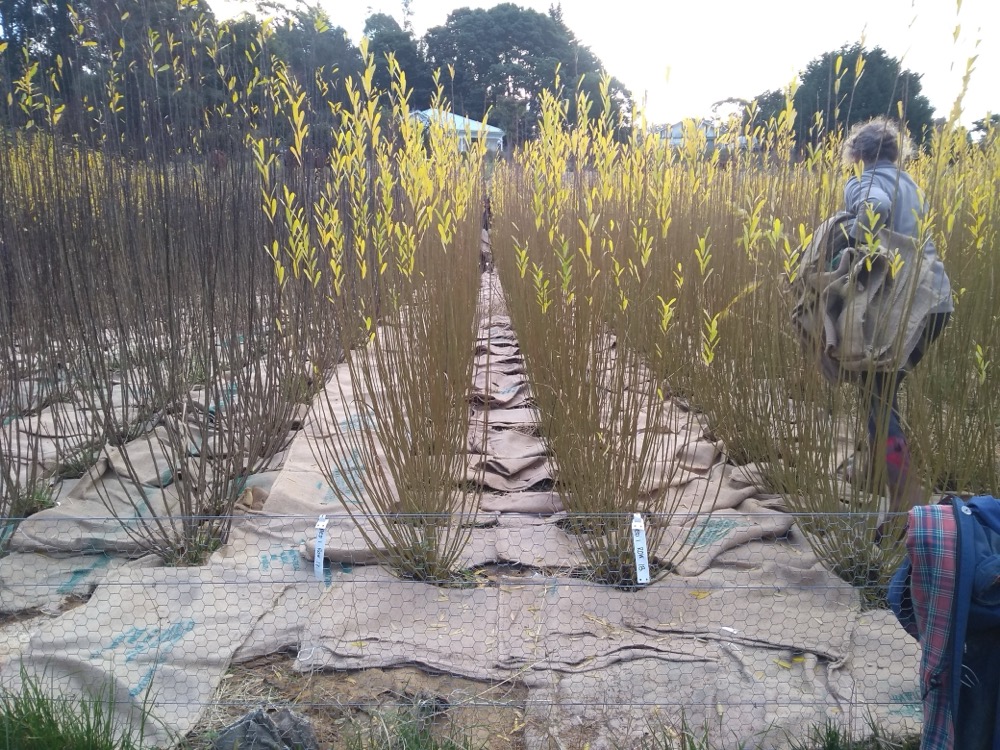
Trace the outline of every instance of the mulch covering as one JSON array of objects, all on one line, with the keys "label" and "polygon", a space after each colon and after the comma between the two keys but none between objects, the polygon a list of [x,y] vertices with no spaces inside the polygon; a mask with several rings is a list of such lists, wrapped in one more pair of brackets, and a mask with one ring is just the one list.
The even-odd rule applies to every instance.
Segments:
[{"label": "mulch covering", "polygon": [[[482,301],[495,312],[480,332],[473,386],[468,476],[485,487],[462,563],[471,571],[465,586],[446,587],[400,580],[381,566],[316,463],[310,443],[340,428],[369,429],[358,417],[367,394],[354,390],[343,365],[264,477],[253,479],[252,501],[222,548],[202,568],[161,568],[140,554],[107,511],[107,502],[133,507],[110,459],[59,493],[60,506],[26,520],[11,539],[13,553],[0,561],[0,614],[60,605],[66,598],[95,591],[86,604],[43,623],[34,632],[19,662],[67,692],[112,679],[125,716],[134,701],[151,700],[160,743],[193,728],[229,664],[293,649],[298,670],[353,670],[409,666],[485,681],[518,683],[528,687],[526,745],[606,748],[644,734],[655,721],[711,725],[719,741],[751,740],[779,745],[807,725],[833,718],[860,732],[871,717],[892,731],[919,731],[918,648],[887,611],[863,611],[859,594],[821,566],[779,501],[754,487],[753,476],[726,465],[723,447],[707,437],[700,417],[678,404],[665,428],[673,431],[671,470],[647,477],[650,488],[663,480],[679,498],[681,511],[667,527],[662,545],[688,544],[690,551],[677,570],[633,592],[590,583],[578,574],[586,566],[553,485],[559,475],[539,436],[531,392],[494,275],[486,274]],[[170,508],[170,483],[164,479],[162,458],[153,454],[145,493],[152,511]],[[316,518],[328,515],[321,581],[314,576]],[[17,683],[19,661],[10,657],[0,671],[0,685]],[[489,430],[481,429],[487,407]]]}]

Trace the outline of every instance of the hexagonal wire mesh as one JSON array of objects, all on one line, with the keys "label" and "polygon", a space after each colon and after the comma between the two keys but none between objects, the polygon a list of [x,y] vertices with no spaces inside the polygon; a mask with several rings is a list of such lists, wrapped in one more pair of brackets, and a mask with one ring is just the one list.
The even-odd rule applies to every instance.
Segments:
[{"label": "hexagonal wire mesh", "polygon": [[[471,504],[458,516],[372,513],[366,507],[378,436],[356,377],[342,364],[264,470],[244,479],[236,512],[227,518],[171,515],[170,453],[154,434],[113,449],[129,456],[129,472],[141,481],[141,503],[115,452],[51,487],[49,508],[6,524],[0,570],[0,663],[9,690],[27,675],[57,693],[79,694],[109,683],[120,720],[149,712],[148,739],[165,744],[187,735],[189,744],[205,746],[247,730],[225,729],[254,709],[288,707],[306,715],[320,747],[360,747],[386,737],[448,736],[475,747],[672,747],[687,730],[715,747],[788,745],[807,727],[832,722],[853,736],[878,729],[898,736],[919,733],[918,647],[885,606],[886,578],[898,562],[901,546],[872,539],[879,520],[866,513],[792,514],[750,469],[730,466],[698,415],[685,408],[632,412],[632,429],[662,439],[637,481],[640,513],[592,513],[576,503],[584,486],[558,480],[551,447],[531,424],[538,419],[510,325],[500,314],[485,316],[477,350],[465,485]],[[427,567],[446,529],[462,545],[442,574]],[[13,427],[39,440],[41,460],[50,449],[43,415]],[[169,567],[149,538],[179,547]],[[206,521],[225,533],[205,540],[198,531]],[[622,492],[620,480],[599,491]]]},{"label": "hexagonal wire mesh", "polygon": [[[567,513],[535,514],[481,510],[453,577],[433,582],[404,579],[387,568],[357,534],[356,523],[343,513],[327,513],[320,543],[316,517],[248,514],[235,518],[228,540],[200,567],[166,567],[106,535],[119,522],[112,518],[32,517],[22,522],[0,567],[3,676],[16,679],[19,670],[75,694],[110,680],[122,716],[147,702],[152,708],[151,738],[165,742],[171,733],[206,738],[253,708],[288,706],[311,717],[322,746],[344,746],[376,717],[459,732],[490,747],[539,747],[556,738],[566,746],[640,746],[643,737],[670,737],[684,725],[704,729],[719,747],[753,739],[779,744],[808,726],[834,720],[851,731],[863,732],[871,721],[896,734],[919,733],[918,648],[882,604],[884,579],[874,573],[854,587],[824,568],[799,529],[804,525],[835,532],[859,521],[853,516],[802,519],[746,501],[734,510],[667,519],[645,517],[647,530],[661,522],[689,530],[687,553],[677,565],[657,567],[658,550],[649,549],[654,572],[649,584],[613,586],[594,580]],[[387,523],[431,523],[434,519],[397,517]],[[630,523],[632,518],[605,518],[589,522]]]}]

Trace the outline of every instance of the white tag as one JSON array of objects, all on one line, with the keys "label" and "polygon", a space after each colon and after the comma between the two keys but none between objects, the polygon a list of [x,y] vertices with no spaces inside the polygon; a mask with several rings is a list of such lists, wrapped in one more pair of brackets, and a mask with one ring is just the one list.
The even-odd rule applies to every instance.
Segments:
[{"label": "white tag", "polygon": [[650,576],[648,554],[644,521],[639,513],[634,513],[631,525],[636,569],[636,580],[638,584],[648,584],[650,581]]},{"label": "white tag", "polygon": [[315,525],[316,533],[314,560],[314,574],[317,580],[324,581],[324,576],[325,533],[327,526],[327,519],[325,515],[321,515]]}]

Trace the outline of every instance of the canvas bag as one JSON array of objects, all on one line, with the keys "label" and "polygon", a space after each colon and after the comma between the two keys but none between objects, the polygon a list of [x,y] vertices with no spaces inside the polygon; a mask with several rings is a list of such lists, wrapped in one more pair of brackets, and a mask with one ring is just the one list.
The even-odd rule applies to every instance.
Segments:
[{"label": "canvas bag", "polygon": [[797,301],[791,315],[793,328],[807,356],[817,356],[819,369],[831,382],[856,377],[864,372],[901,370],[919,342],[928,316],[939,300],[932,287],[935,281],[922,246],[913,238],[884,229],[878,231],[872,248],[858,243],[849,235],[855,217],[842,211],[824,221],[815,231],[811,240],[800,252],[799,270],[792,284],[792,292]]}]

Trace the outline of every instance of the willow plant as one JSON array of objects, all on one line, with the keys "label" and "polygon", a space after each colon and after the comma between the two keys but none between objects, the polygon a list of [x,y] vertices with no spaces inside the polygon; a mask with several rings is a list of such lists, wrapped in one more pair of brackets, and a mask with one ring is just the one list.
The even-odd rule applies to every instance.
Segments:
[{"label": "willow plant", "polygon": [[993,254],[1000,238],[1000,224],[995,186],[1000,171],[1000,146],[995,129],[987,132],[977,146],[970,148],[960,127],[936,133],[930,153],[917,161],[916,178],[929,189],[933,236],[950,275],[956,310],[944,334],[930,349],[924,362],[909,378],[903,408],[918,459],[927,472],[927,483],[940,491],[964,493],[995,493],[1000,481],[1000,402],[998,398],[996,361],[1000,346],[996,322],[1000,314],[996,301]]},{"label": "willow plant", "polygon": [[[731,207],[698,219],[724,231],[712,233],[727,253],[727,264],[716,266],[713,294],[720,317],[715,362],[697,397],[736,463],[755,463],[767,488],[782,494],[820,559],[842,578],[866,588],[873,600],[902,555],[898,520],[880,540],[876,530],[885,508],[886,474],[881,461],[870,462],[866,423],[871,391],[852,383],[832,387],[818,374],[814,357],[804,356],[787,323],[792,301],[787,291],[799,272],[798,251],[810,241],[812,228],[840,208],[844,173],[839,162],[841,134],[814,131],[815,141],[798,164],[788,160],[776,175],[749,169],[743,163],[721,175],[718,190],[732,196]],[[926,360],[906,381],[901,398],[906,429],[915,457],[911,481],[919,482],[925,498],[942,491],[981,492],[993,487],[998,466],[996,406],[991,395],[993,338],[992,274],[985,271],[983,252],[997,231],[990,221],[996,156],[987,140],[981,148],[969,149],[962,131],[951,123],[933,138],[930,150],[907,167],[927,187],[931,210],[921,232],[936,243],[952,278],[957,310],[945,336],[931,348]],[[782,143],[789,119],[764,125]],[[889,414],[881,414],[877,426],[883,440]],[[970,289],[975,289],[975,306],[964,303]],[[727,202],[711,198],[712,206],[725,206]]]},{"label": "willow plant", "polygon": [[[64,138],[59,127],[57,76],[30,64],[8,100],[13,148],[3,162],[7,222],[2,240],[18,273],[19,299],[28,314],[49,322],[44,361],[57,363],[68,380],[85,437],[77,448],[63,456],[75,475],[89,474],[92,487],[134,543],[173,562],[197,562],[225,539],[245,481],[282,447],[303,392],[305,360],[304,337],[315,329],[300,298],[282,298],[267,260],[251,249],[262,247],[267,229],[257,206],[255,172],[237,147],[213,161],[197,157],[210,122],[242,109],[248,114],[259,81],[238,90],[219,64],[216,71],[232,95],[213,112],[191,113],[185,109],[185,87],[200,84],[189,74],[193,60],[214,59],[225,39],[198,14],[191,16],[197,48],[165,43],[153,28],[143,65],[109,65],[102,103],[69,102],[70,107],[89,107],[94,144]],[[280,338],[277,330],[285,306],[296,306],[285,315],[300,325],[303,336]],[[127,109],[123,92],[132,85],[156,94]],[[124,123],[145,135],[139,154],[122,130]],[[263,133],[275,123],[256,114],[246,120]],[[103,456],[115,471],[88,471]],[[32,340],[15,328],[15,346],[22,348]],[[265,39],[254,50],[266,60]]]},{"label": "willow plant", "polygon": [[22,299],[19,292],[24,273],[17,273],[9,247],[5,244],[0,247],[0,287],[8,294],[0,308],[0,555],[4,550],[19,520],[49,505],[50,493],[42,464],[42,444],[37,433],[41,412],[59,393],[61,373],[50,343],[51,331],[44,320],[34,318],[29,300]]},{"label": "willow plant", "polygon": [[[469,397],[477,319],[480,190],[485,143],[471,140],[467,151],[460,150],[458,133],[443,119],[426,126],[410,115],[405,78],[392,58],[393,90],[384,93],[373,88],[374,59],[366,54],[367,68],[359,80],[346,80],[347,106],[340,110],[330,158],[335,176],[310,207],[298,202],[283,188],[284,230],[291,244],[270,254],[283,289],[297,285],[322,291],[339,326],[336,343],[345,358],[349,383],[334,376],[317,404],[327,428],[312,431],[312,450],[330,486],[372,549],[400,576],[428,581],[453,581],[469,535],[481,485],[467,483],[470,416]],[[293,116],[293,139],[300,143],[307,121]],[[266,160],[261,149],[257,161],[268,195]],[[324,343],[317,341],[315,360],[332,361],[323,351]],[[277,224],[282,219],[272,203],[268,218]],[[439,88],[435,109],[446,110]]]},{"label": "willow plant", "polygon": [[[664,151],[651,140],[617,143],[605,84],[602,116],[588,118],[591,103],[580,93],[575,107],[582,119],[571,128],[565,123],[569,103],[549,93],[542,98],[540,139],[526,148],[513,169],[496,173],[501,207],[493,241],[501,277],[539,411],[541,433],[558,469],[556,485],[593,580],[630,587],[638,580],[631,524],[635,512],[647,517],[649,548],[658,552],[654,564],[661,573],[679,562],[686,549],[682,539],[667,545],[664,531],[682,505],[679,487],[689,478],[682,457],[701,432],[667,401],[667,388],[643,346],[647,311],[655,305],[660,355],[675,350],[672,301],[662,304],[649,275],[657,241],[671,219],[651,200],[658,165],[666,164]],[[699,502],[683,510],[698,512]]]},{"label": "willow plant", "polygon": [[[39,161],[53,156],[52,140],[16,132],[4,134],[4,146],[0,160],[0,170],[7,178],[0,181],[0,283],[5,298],[0,307],[0,551],[9,540],[18,519],[52,506],[51,476],[54,462],[79,448],[85,440],[74,435],[52,435],[53,425],[59,433],[61,412],[52,407],[71,399],[73,386],[66,363],[76,350],[64,346],[50,300],[61,290],[58,270],[53,269],[51,249],[55,246],[55,238],[45,223],[52,196],[30,196],[26,201],[21,178],[37,170]],[[30,252],[35,242],[39,240],[39,252]],[[45,413],[54,418],[43,423]],[[52,456],[53,447],[61,455]]]},{"label": "willow plant", "polygon": [[[793,116],[790,91],[786,109],[776,121],[729,130],[743,135],[743,143],[761,143],[777,152],[777,167],[763,172],[756,163],[761,156],[731,140],[726,145],[734,155],[726,170],[706,171],[704,205],[694,207],[694,225],[707,227],[713,256],[726,259],[712,264],[710,278],[699,272],[699,291],[713,323],[710,337],[703,336],[704,357],[714,360],[694,386],[695,401],[705,410],[714,433],[722,439],[734,464],[754,464],[766,490],[781,494],[819,558],[837,575],[862,586],[877,585],[899,560],[900,547],[876,544],[875,536],[880,504],[880,476],[854,484],[845,481],[841,468],[864,431],[864,415],[858,404],[857,388],[829,385],[815,365],[819,358],[805,356],[789,325],[793,299],[790,290],[799,273],[800,249],[811,239],[813,228],[837,210],[840,183],[838,138],[812,133],[825,145],[809,149],[800,164],[791,158]],[[701,237],[693,237],[695,267],[705,270],[708,247]]]}]

